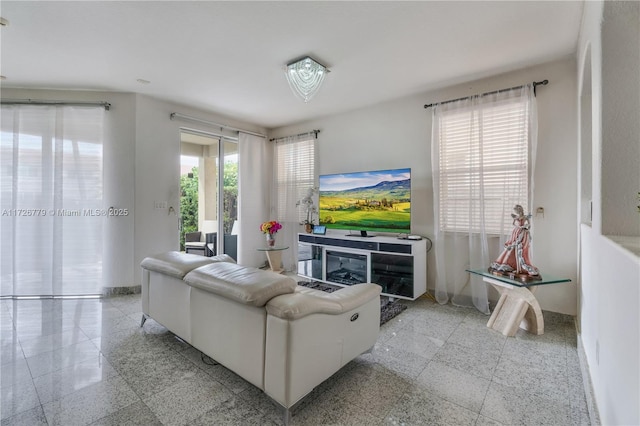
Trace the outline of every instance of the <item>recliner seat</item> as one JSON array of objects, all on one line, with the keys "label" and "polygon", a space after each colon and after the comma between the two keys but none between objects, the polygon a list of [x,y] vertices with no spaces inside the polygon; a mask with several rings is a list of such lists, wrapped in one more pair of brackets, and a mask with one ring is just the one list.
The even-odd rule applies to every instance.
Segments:
[{"label": "recliner seat", "polygon": [[285,409],[285,425],[288,421],[291,408],[313,389],[354,358],[372,348],[378,336],[380,313],[380,286],[373,284],[359,284],[330,293],[298,286],[291,277],[259,269],[237,265],[229,255],[206,257],[176,252],[170,252],[148,257],[141,263],[143,272],[142,293],[143,324],[146,317],[151,317],[190,344],[259,388]]}]

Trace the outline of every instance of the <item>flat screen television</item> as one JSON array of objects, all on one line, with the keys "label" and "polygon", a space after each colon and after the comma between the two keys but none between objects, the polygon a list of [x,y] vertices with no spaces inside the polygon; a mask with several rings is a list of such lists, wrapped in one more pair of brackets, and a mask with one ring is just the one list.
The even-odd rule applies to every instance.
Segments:
[{"label": "flat screen television", "polygon": [[325,175],[319,176],[319,223],[330,229],[337,229],[353,231],[360,231],[360,236],[369,236],[366,231],[393,233],[410,233],[411,227],[411,168],[382,170]]}]

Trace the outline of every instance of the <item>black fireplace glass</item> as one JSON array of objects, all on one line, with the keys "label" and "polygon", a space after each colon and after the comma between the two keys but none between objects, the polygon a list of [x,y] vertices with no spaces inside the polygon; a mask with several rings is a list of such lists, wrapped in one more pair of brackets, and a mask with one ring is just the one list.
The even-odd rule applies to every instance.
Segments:
[{"label": "black fireplace glass", "polygon": [[330,282],[346,285],[350,285],[367,282],[367,255],[363,254],[341,252],[335,251],[326,251],[326,257],[327,267],[326,274],[326,280]]},{"label": "black fireplace glass", "polygon": [[413,257],[409,256],[403,256],[380,253],[372,253],[371,259],[372,281],[382,286],[382,292],[387,294],[396,295],[413,298],[413,271],[414,267],[413,262]]}]

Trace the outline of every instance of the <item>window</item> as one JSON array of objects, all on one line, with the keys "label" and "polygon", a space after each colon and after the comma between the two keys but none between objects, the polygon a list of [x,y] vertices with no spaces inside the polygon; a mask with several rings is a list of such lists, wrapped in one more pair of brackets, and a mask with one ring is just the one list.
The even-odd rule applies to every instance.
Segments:
[{"label": "window", "polygon": [[296,207],[296,203],[306,195],[309,188],[315,187],[315,134],[310,134],[303,139],[295,138],[284,138],[276,142],[276,188],[277,200],[276,213],[279,220],[290,222],[302,222],[306,217],[304,210]]},{"label": "window", "polygon": [[465,106],[448,106],[438,116],[437,128],[439,163],[439,222],[441,231],[458,232],[481,232],[484,224],[484,231],[489,234],[503,234],[512,228],[512,220],[509,214],[517,203],[522,205],[526,211],[529,207],[529,175],[530,171],[529,144],[530,129],[529,116],[530,103],[527,97],[509,97],[501,100],[467,102]]}]

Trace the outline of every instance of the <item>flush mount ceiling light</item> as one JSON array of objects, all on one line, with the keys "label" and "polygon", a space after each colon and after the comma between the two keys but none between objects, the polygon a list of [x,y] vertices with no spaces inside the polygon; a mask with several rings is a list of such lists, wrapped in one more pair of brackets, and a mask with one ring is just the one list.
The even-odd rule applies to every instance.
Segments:
[{"label": "flush mount ceiling light", "polygon": [[327,73],[330,72],[326,67],[308,56],[287,64],[286,69],[286,78],[293,92],[307,102],[317,93]]}]

